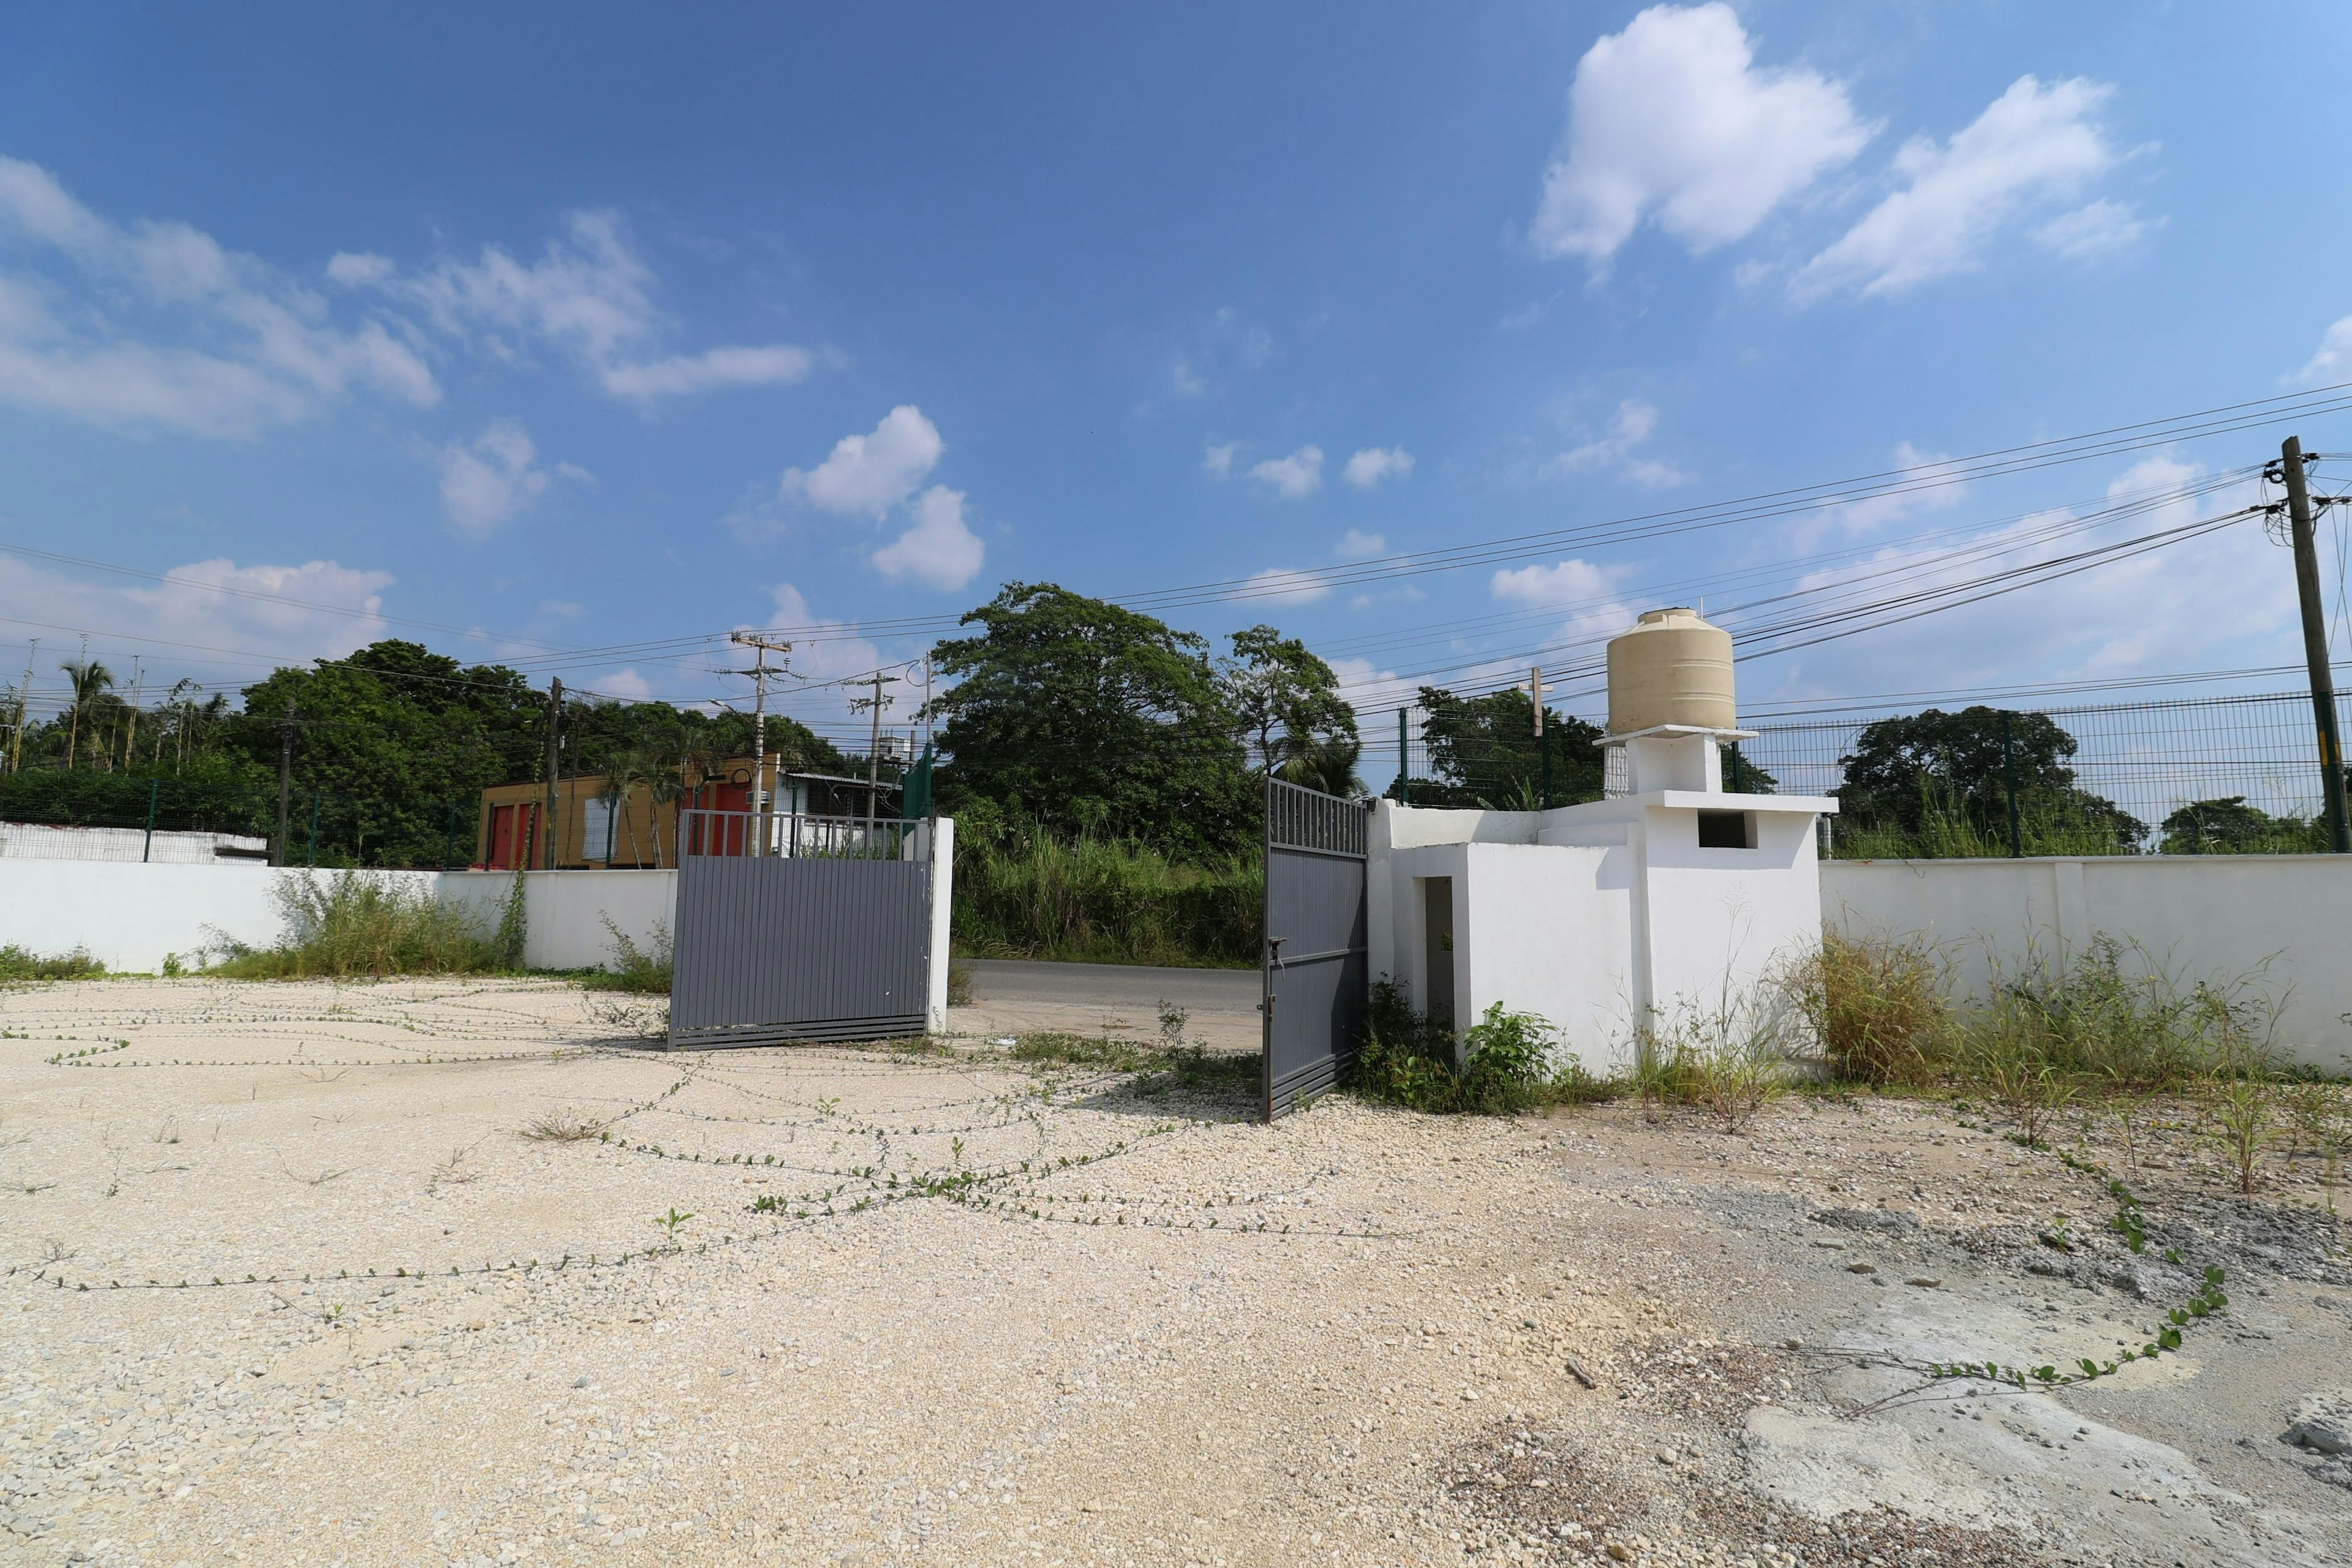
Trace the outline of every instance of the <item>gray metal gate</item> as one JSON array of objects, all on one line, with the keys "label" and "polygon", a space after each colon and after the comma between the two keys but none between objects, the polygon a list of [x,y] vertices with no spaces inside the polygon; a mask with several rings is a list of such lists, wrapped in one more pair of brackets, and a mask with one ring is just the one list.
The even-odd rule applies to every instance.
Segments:
[{"label": "gray metal gate", "polygon": [[927,1027],[933,883],[923,824],[690,809],[681,813],[669,1046],[690,1047],[890,1037],[921,1033]]},{"label": "gray metal gate", "polygon": [[1265,1115],[1271,1121],[1333,1087],[1355,1044],[1369,996],[1366,897],[1369,805],[1269,779],[1266,784],[1263,978],[1263,1074]]}]

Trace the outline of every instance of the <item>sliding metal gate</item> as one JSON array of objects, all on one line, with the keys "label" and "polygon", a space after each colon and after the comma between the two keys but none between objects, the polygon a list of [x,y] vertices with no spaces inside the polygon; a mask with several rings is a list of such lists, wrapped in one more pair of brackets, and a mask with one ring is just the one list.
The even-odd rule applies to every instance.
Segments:
[{"label": "sliding metal gate", "polygon": [[922,1033],[927,1026],[933,884],[927,825],[789,815],[690,810],[681,812],[669,1046],[693,1047],[887,1037]]},{"label": "sliding metal gate", "polygon": [[1266,784],[1263,978],[1263,1071],[1265,1115],[1269,1121],[1333,1087],[1355,1044],[1368,999],[1366,879],[1370,806],[1270,779]]}]

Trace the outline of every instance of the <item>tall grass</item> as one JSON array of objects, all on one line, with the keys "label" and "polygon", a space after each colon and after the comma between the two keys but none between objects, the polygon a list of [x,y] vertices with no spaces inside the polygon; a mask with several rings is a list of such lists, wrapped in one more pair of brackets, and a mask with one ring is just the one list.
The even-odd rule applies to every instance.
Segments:
[{"label": "tall grass", "polygon": [[376,978],[419,973],[474,973],[511,967],[500,932],[483,932],[464,909],[402,879],[382,873],[353,871],[280,877],[271,892],[286,927],[280,943],[264,950],[226,942],[226,956],[209,973],[237,979]]},{"label": "tall grass", "polygon": [[1249,966],[1259,962],[1264,871],[1256,861],[1241,858],[1203,866],[1185,865],[1135,841],[1088,837],[1068,841],[1040,831],[1021,829],[992,842],[975,839],[957,845],[953,920],[958,946],[973,956],[1189,966]]},{"label": "tall grass", "polygon": [[1830,1075],[1839,1081],[1876,1085],[1914,1082],[1929,1075],[1947,1054],[1953,1015],[1948,996],[1948,964],[1945,954],[1923,938],[1856,939],[1830,929],[1818,950],[1805,955],[1780,975],[1780,984],[1804,1020]]},{"label": "tall grass", "polygon": [[[1997,858],[2011,855],[2006,821],[1980,822],[1963,810],[1939,804],[1929,804],[1916,829],[1895,824],[1872,825],[1838,821],[1831,833],[1832,858],[1842,859]],[[2048,803],[2022,803],[2019,826],[2019,850],[2025,856],[2099,857],[2137,853],[2138,844],[2119,832],[2112,819],[2072,812]]]}]

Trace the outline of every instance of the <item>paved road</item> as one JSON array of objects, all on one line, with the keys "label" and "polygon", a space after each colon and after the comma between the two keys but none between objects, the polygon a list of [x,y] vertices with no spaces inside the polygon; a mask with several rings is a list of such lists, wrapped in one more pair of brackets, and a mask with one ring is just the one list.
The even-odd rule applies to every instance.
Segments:
[{"label": "paved road", "polygon": [[1196,1013],[1255,1013],[1260,995],[1260,976],[1256,970],[1172,968],[1002,960],[970,960],[975,1004],[1076,1004],[1128,1012],[1149,1021],[1162,1000]]}]

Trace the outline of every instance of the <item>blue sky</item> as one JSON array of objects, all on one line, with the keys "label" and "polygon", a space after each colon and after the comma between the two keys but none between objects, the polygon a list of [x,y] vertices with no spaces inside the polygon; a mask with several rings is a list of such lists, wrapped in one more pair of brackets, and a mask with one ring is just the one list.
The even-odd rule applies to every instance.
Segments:
[{"label": "blue sky", "polygon": [[[1336,567],[1877,471],[2352,379],[2352,205],[2328,150],[2347,144],[2342,93],[2281,90],[2300,61],[2337,58],[2352,23],[2341,6],[1750,4],[1738,5],[906,7],[838,15],[721,7],[55,7],[0,26],[0,541],[173,577],[166,583],[0,553],[0,679],[42,637],[37,692],[84,634],[111,665],[225,684],[390,634],[620,695],[740,696],[696,636],[762,624],[804,627],[795,668],[824,679],[918,653],[937,625],[1018,578],[1117,595],[1278,573],[1251,596],[1195,595],[1170,618],[1211,635],[1268,618],[1327,651],[1373,709],[1414,678],[1492,685],[1535,660],[1572,668],[1639,607],[1709,594],[1711,609],[1875,571],[1891,582],[1963,538],[2008,565],[2245,500],[2201,481],[2274,455],[2283,426],[1647,544],[1532,550],[1477,567],[1328,584]],[[1749,703],[2287,665],[2299,658],[2288,558],[2248,525],[2026,594],[1742,667]],[[2138,518],[2050,543],[2053,508],[2083,519],[2111,495],[2154,498]],[[2295,426],[2314,449],[2352,452],[2338,414]]]}]

